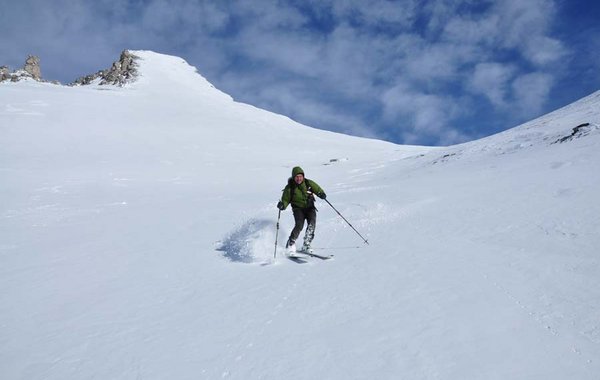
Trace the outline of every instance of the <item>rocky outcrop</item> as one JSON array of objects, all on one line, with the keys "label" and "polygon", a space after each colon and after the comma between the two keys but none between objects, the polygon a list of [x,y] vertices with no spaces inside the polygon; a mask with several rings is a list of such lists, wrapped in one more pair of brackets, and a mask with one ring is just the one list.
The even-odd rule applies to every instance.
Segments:
[{"label": "rocky outcrop", "polygon": [[121,86],[134,80],[137,76],[137,66],[136,61],[137,57],[127,50],[124,50],[121,54],[120,59],[112,64],[111,69],[101,70],[94,74],[81,77],[70,84],[74,86],[87,85],[94,83],[101,85],[114,85]]},{"label": "rocky outcrop", "polygon": [[0,66],[0,82],[6,81],[17,82],[26,79],[32,79],[41,82],[48,82],[42,79],[40,64],[40,59],[36,56],[29,55],[26,61],[24,67],[15,71],[11,72],[7,66]]},{"label": "rocky outcrop", "polygon": [[597,132],[600,128],[596,125],[588,123],[583,123],[573,128],[571,134],[564,136],[553,142],[553,144],[566,142],[571,141],[578,138],[586,136],[594,132]]},{"label": "rocky outcrop", "polygon": [[[121,54],[119,60],[113,63],[110,69],[98,71],[97,73],[81,77],[69,84],[73,86],[84,85],[95,83],[101,85],[113,85],[122,86],[134,80],[137,76],[137,64],[135,60],[139,58],[127,50],[124,50]],[[0,82],[16,82],[27,79],[42,82],[49,82],[42,78],[40,64],[40,60],[37,56],[29,55],[22,69],[12,71],[6,66],[0,66]],[[59,82],[53,81],[49,83],[60,84]]]},{"label": "rocky outcrop", "polygon": [[0,82],[7,80],[9,80],[10,71],[8,67],[9,66],[0,66]]},{"label": "rocky outcrop", "polygon": [[27,59],[23,68],[23,70],[29,74],[34,79],[39,81],[42,80],[41,74],[40,63],[40,59],[36,56],[29,55]]}]

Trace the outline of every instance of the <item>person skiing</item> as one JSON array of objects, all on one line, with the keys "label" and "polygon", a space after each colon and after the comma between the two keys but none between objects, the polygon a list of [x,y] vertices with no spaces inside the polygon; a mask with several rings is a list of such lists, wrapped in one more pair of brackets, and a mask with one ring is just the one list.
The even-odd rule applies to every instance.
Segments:
[{"label": "person skiing", "polygon": [[303,169],[297,165],[292,171],[292,177],[289,178],[280,200],[277,205],[278,209],[285,210],[289,204],[291,204],[295,221],[295,225],[291,232],[286,245],[287,250],[292,253],[296,251],[295,242],[304,226],[305,219],[308,223],[301,252],[312,253],[311,244],[315,234],[316,220],[315,195],[322,199],[326,199],[326,195],[322,188],[315,182],[305,178]]}]

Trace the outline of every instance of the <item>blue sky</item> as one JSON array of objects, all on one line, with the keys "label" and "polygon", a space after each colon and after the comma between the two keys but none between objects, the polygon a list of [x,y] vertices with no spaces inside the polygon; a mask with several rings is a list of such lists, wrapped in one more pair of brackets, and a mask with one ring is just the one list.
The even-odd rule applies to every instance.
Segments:
[{"label": "blue sky", "polygon": [[289,116],[297,121],[319,128],[406,144],[445,145],[468,141],[501,131],[567,104],[600,88],[600,1],[509,0],[500,1],[412,0],[389,1],[385,0],[208,1],[194,0],[22,0],[18,1],[0,0],[0,63],[14,68],[22,66],[28,53],[40,56],[44,78],[69,82],[80,76],[109,67],[123,49],[144,49],[181,56],[217,87],[240,101]]}]

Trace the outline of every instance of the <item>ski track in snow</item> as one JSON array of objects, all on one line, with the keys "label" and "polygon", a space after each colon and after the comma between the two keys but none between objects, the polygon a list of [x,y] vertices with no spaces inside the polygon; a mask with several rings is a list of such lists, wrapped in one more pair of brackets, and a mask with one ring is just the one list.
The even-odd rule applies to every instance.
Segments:
[{"label": "ski track in snow", "polygon": [[[302,282],[306,275],[306,271],[302,270],[291,282],[287,287],[280,300],[274,307],[255,323],[247,322],[244,325],[243,330],[249,332],[238,341],[233,344],[228,348],[230,352],[229,358],[224,361],[236,365],[245,360],[249,352],[255,351],[255,342],[260,340],[272,323],[275,318],[277,318],[281,310],[284,310],[289,299],[293,297],[298,287],[302,285]],[[222,370],[221,378],[226,378],[234,374],[242,378],[247,375],[243,372],[237,373],[234,366],[228,366]]]},{"label": "ski track in snow", "polygon": [[[492,285],[501,294],[513,303],[516,307],[520,309],[537,324],[541,331],[543,331],[557,338],[561,335],[561,328],[555,326],[556,322],[565,318],[565,315],[553,315],[544,308],[534,305],[523,298],[518,296],[512,291],[507,286],[503,285],[503,280],[496,274],[493,271],[497,272],[497,268],[486,268],[480,264],[478,271],[484,279]],[[584,357],[587,364],[592,363],[592,357],[587,351],[584,356],[581,350],[575,340],[571,340],[571,338],[567,337],[562,339],[560,344],[564,344],[565,354],[571,353]],[[582,332],[578,334],[583,337],[591,343],[598,344],[599,342]],[[490,250],[491,246],[487,245],[483,247],[474,244],[474,251],[483,249]],[[468,245],[473,243],[463,241],[461,245],[467,244]],[[546,306],[552,307],[551,303]],[[562,321],[563,325],[568,322]],[[542,297],[546,295],[541,294]]]}]

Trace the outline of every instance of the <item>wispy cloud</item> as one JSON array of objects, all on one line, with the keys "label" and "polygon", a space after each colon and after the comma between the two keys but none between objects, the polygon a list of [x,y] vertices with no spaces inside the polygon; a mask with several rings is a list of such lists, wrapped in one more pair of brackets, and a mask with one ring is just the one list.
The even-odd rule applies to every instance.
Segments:
[{"label": "wispy cloud", "polygon": [[510,89],[510,83],[516,70],[511,64],[504,64],[492,62],[488,63],[481,63],[476,65],[473,73],[469,81],[469,86],[472,91],[488,98],[491,103],[497,107],[503,107],[507,105],[507,99]]},{"label": "wispy cloud", "polygon": [[407,127],[402,128],[403,137],[407,143],[418,143],[419,139],[425,137],[434,138],[440,143],[450,135],[458,137],[462,134],[451,126],[452,121],[462,113],[458,99],[435,94],[427,94],[404,83],[400,83],[386,91],[381,98],[384,105],[384,117],[390,124],[401,123]]},{"label": "wispy cloud", "polygon": [[527,115],[539,113],[541,110],[544,102],[547,98],[553,83],[554,78],[550,75],[542,73],[532,73],[520,76],[514,81],[512,85],[514,93],[516,109],[523,115]]}]

